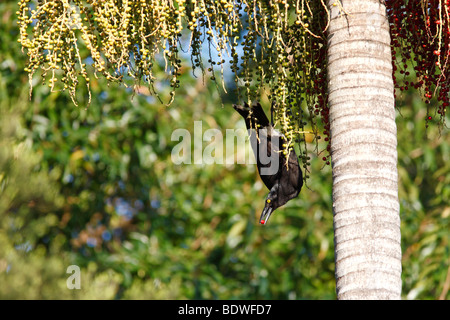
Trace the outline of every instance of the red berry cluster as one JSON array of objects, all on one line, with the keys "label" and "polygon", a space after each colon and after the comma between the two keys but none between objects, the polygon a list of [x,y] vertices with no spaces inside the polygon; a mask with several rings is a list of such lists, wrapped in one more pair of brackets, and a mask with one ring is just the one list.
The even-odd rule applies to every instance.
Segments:
[{"label": "red berry cluster", "polygon": [[[450,75],[450,0],[385,0],[390,25],[394,82],[395,88],[403,92],[411,88],[420,89],[428,106],[433,97],[438,101],[436,111],[442,124],[444,120],[446,109],[449,105]],[[425,122],[433,119],[428,113]],[[408,77],[414,71],[416,78]]]}]

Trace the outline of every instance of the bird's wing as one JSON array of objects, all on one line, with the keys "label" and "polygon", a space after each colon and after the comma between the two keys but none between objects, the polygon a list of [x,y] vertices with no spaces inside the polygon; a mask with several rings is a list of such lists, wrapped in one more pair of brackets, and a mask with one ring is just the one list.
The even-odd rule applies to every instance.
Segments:
[{"label": "bird's wing", "polygon": [[270,152],[271,148],[271,140],[269,135],[268,137],[268,130],[262,129],[258,131],[258,134],[255,130],[251,130],[250,135],[250,141],[255,158],[257,162],[257,168],[260,176],[262,180],[266,186],[269,190],[273,187],[276,181],[279,170],[279,154],[277,153]]},{"label": "bird's wing", "polygon": [[280,205],[282,205],[291,199],[297,197],[302,187],[303,183],[303,179],[302,172],[299,165],[296,153],[293,149],[289,155],[288,161],[288,165],[286,168],[286,163],[282,164],[281,172],[281,176],[279,180],[279,197],[278,201]]}]

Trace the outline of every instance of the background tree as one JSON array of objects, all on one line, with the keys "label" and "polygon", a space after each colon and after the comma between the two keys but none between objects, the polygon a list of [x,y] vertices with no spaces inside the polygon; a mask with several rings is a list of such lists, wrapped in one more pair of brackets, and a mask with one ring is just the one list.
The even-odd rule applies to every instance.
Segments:
[{"label": "background tree", "polygon": [[[329,11],[323,11],[322,14],[317,14],[313,15],[312,13],[316,13],[315,9],[307,6],[302,7],[306,9],[302,12],[300,9],[300,14],[296,12],[297,16],[301,18],[292,20],[288,15],[283,13],[287,12],[288,6],[283,7],[283,3],[276,3],[273,8],[264,8],[265,4],[261,4],[261,7],[257,10],[252,12],[252,11],[241,6],[241,10],[247,10],[247,17],[249,17],[249,23],[246,25],[250,26],[244,42],[244,54],[243,65],[251,65],[258,50],[253,50],[251,45],[256,43],[257,33],[251,33],[251,26],[255,27],[256,25],[260,26],[264,26],[267,34],[276,34],[275,40],[271,44],[275,44],[272,51],[268,50],[269,53],[261,52],[261,57],[260,62],[264,62],[265,59],[271,63],[269,65],[275,66],[272,71],[272,74],[270,66],[267,70],[263,69],[259,69],[262,76],[261,78],[264,79],[264,75],[271,74],[269,78],[273,80],[269,95],[270,100],[277,100],[279,107],[276,112],[276,118],[280,122],[278,122],[282,129],[286,131],[286,134],[290,134],[294,139],[301,140],[303,147],[301,159],[305,165],[308,165],[308,156],[306,152],[306,140],[304,136],[297,137],[299,131],[303,131],[304,127],[304,121],[307,118],[300,118],[303,114],[301,110],[295,110],[296,106],[298,109],[298,102],[303,97],[309,107],[307,110],[309,110],[311,114],[316,114],[321,115],[324,125],[324,129],[323,133],[325,136],[329,135],[329,130],[327,118],[328,117],[327,102],[326,104],[327,98],[322,92],[327,92],[324,83],[324,76],[325,72],[323,54],[319,55],[327,47],[323,45],[323,37],[322,39],[314,37],[310,38],[294,33],[297,36],[292,36],[292,32],[302,32],[301,29],[306,34],[310,34],[314,33],[316,35],[313,31],[320,26],[324,27],[318,31],[320,31],[324,28],[326,28],[326,19],[321,19],[327,16]],[[60,44],[58,37],[54,38],[54,35],[58,35],[59,32],[53,32],[58,25],[58,23],[52,23],[57,22],[66,21],[65,25],[70,26],[69,30],[72,30],[76,37],[80,32],[84,34],[87,32],[82,26],[78,27],[84,21],[89,21],[92,17],[89,17],[89,15],[83,16],[83,12],[81,12],[81,16],[83,19],[79,21],[75,19],[78,16],[70,14],[72,11],[65,8],[63,12],[66,16],[62,15],[62,18],[54,20],[50,19],[48,24],[45,22],[43,23],[44,27],[49,27],[48,32],[44,32],[41,36],[39,33],[39,23],[35,24],[32,31],[36,33],[35,42],[30,42],[28,47],[32,53],[30,55],[33,64],[27,68],[30,71],[36,70],[40,67],[34,67],[42,62],[49,61],[50,68],[47,68],[47,75],[50,75],[50,86],[53,90],[55,81],[54,80],[53,75],[62,76],[58,71],[52,72],[52,69],[55,69],[54,62],[58,63],[64,61],[59,55],[58,50],[54,51]],[[243,90],[250,98],[255,96],[259,89],[258,85],[252,82],[253,79],[257,79],[250,73],[245,74],[245,71],[243,76],[244,86]],[[177,77],[183,74],[178,74],[178,69],[173,64],[174,62],[178,64],[180,59],[176,59],[177,55],[176,47],[174,45],[170,46],[165,45],[171,50],[165,52],[168,63],[168,65],[172,65],[172,75]],[[48,8],[43,9],[43,11],[38,10],[32,11],[33,7],[31,10],[25,10],[26,6],[21,6],[19,12],[27,14],[29,12],[36,15],[45,14],[53,16],[54,12],[58,12],[59,7],[51,7],[54,2],[48,2]],[[127,24],[114,24],[105,28],[101,34],[102,37],[98,38],[101,46],[102,42],[101,39],[107,39],[106,35],[115,37],[117,38],[114,27],[123,26],[127,27]],[[77,164],[83,163],[88,159],[82,159],[85,161],[79,161],[84,154],[83,152],[79,152],[76,149],[71,153],[74,154],[72,160],[75,160],[71,168],[77,168]],[[109,76],[111,77],[115,76],[119,80],[127,79],[125,77],[120,78],[120,73],[124,70],[126,75],[130,76],[134,75],[127,72],[133,69],[111,68],[110,69],[114,74]],[[289,78],[288,76],[297,76],[295,75],[301,76],[305,83],[301,87],[308,95],[302,97],[302,92],[299,88],[300,81],[283,81],[283,76],[285,80]],[[266,23],[268,26],[264,25],[264,21],[257,20],[261,17],[267,16],[265,14],[261,14],[261,12],[268,12],[266,10],[272,9],[276,10],[269,16],[273,18],[270,23]],[[200,4],[198,11],[196,13],[196,8],[194,3],[194,8],[190,8],[192,13],[189,17],[200,17],[199,13],[203,13],[207,10],[213,10],[215,9],[210,7],[202,9]],[[69,52],[72,47],[75,53],[71,56],[78,58],[83,56],[83,49],[81,49],[79,57],[78,54],[77,47],[73,41],[71,45],[69,42],[68,46],[64,52]],[[71,85],[78,83],[72,79],[77,79],[70,76],[70,71],[69,76],[64,79],[61,78],[66,84],[70,90]],[[241,224],[235,224],[237,226],[230,229],[230,233],[235,234],[241,234],[242,230],[248,230],[247,228],[241,229]],[[198,26],[202,27],[202,23],[208,23],[208,18],[199,21],[195,27],[195,22],[189,18],[195,33]],[[158,31],[151,34],[157,39],[160,34],[157,32],[169,30],[169,36],[170,34],[170,30],[178,30],[169,27],[159,28]],[[83,91],[78,90],[76,91],[71,91],[74,93],[73,97],[79,99],[83,99],[83,97],[89,95],[83,95]],[[300,42],[294,42],[295,45],[289,46],[290,45],[285,45],[280,48],[275,46],[283,42],[287,43],[296,39],[300,39]],[[35,20],[26,19],[22,18],[20,21],[23,25],[29,23],[35,23],[40,21],[39,19]],[[317,50],[316,54],[312,54],[309,50],[302,50],[300,53],[292,50],[292,48],[299,48],[303,49],[306,47],[312,50]],[[129,286],[129,282],[125,281],[121,286],[121,288],[118,292],[122,295],[125,289]],[[79,59],[81,76],[83,78],[85,68],[89,68],[87,66],[83,66],[83,61]],[[284,92],[301,93],[294,98],[283,96]],[[295,64],[290,68],[289,62],[286,64],[287,61],[292,61],[293,57],[297,61],[306,62],[302,64]],[[196,288],[195,292],[203,292],[201,282],[196,282],[195,288]],[[84,236],[86,245],[95,247],[98,242],[92,241],[92,238],[89,243]],[[88,88],[93,89],[96,82],[96,80],[90,80],[86,83],[89,83]],[[114,10],[114,2],[110,5],[106,6],[106,12],[110,6],[112,11],[109,14],[120,11]],[[120,42],[111,41],[111,45],[119,44],[128,45],[128,42],[124,41]],[[143,248],[148,247],[144,238],[139,238],[139,242],[143,243]],[[281,28],[273,28],[272,22],[277,23],[281,23]],[[122,177],[122,184],[119,181],[117,190],[120,190],[120,187],[127,179]],[[75,70],[70,63],[65,63],[67,69]],[[47,41],[52,40],[45,46],[40,46],[38,41],[44,41],[41,43],[49,42]],[[291,26],[290,22],[294,22],[292,26],[301,26],[304,28],[286,28]],[[91,58],[93,62],[96,59],[96,55],[91,51]],[[156,9],[151,7],[149,12],[146,8],[139,12],[151,13],[151,9]],[[65,177],[69,182],[75,177],[68,175]],[[173,87],[177,87],[178,85],[176,78],[172,83]],[[165,13],[160,16],[160,22],[166,21],[164,17]],[[226,24],[220,26],[220,22],[216,28],[216,32],[221,30],[220,28]],[[312,129],[317,128],[314,124],[314,120],[310,122]],[[92,25],[96,27],[101,26],[100,20],[95,24]],[[306,69],[296,72],[295,67],[302,68]],[[264,293],[264,285],[265,281],[261,281],[262,289]],[[171,7],[176,11],[177,8],[181,16],[182,13],[179,8]],[[317,57],[319,64],[312,63]],[[284,260],[282,255],[278,255],[280,258],[280,262]],[[130,56],[125,53],[122,57],[128,58]],[[63,39],[75,39],[72,37],[63,37]],[[445,297],[445,287],[444,285],[442,292]],[[63,35],[68,30],[61,29]],[[135,273],[138,275],[143,273],[138,270]],[[25,41],[23,37],[24,33],[22,33],[22,44]],[[308,19],[308,13],[311,13],[310,21]],[[100,17],[98,15],[93,15],[94,19]],[[83,210],[83,206],[79,206],[81,213]],[[155,11],[156,12],[169,12],[163,10]],[[301,6],[307,4],[306,2],[301,2]],[[126,13],[130,11],[125,10],[119,12]],[[99,221],[94,221],[91,223],[95,225]],[[96,3],[91,3],[92,7],[88,8],[93,8]],[[296,212],[293,217],[299,218]],[[225,270],[221,270],[220,274],[224,274]],[[193,36],[194,44],[197,37]],[[100,59],[99,67],[103,66]],[[315,231],[318,225],[314,225],[314,229]],[[88,200],[89,198],[84,197],[84,201]],[[266,272],[260,273],[263,277]],[[214,81],[216,77],[212,76],[212,80]],[[198,34],[200,40],[202,34]],[[326,155],[324,161],[328,161]],[[174,221],[174,217],[172,217],[170,221]],[[322,62],[322,67],[316,67],[321,64]],[[444,223],[446,218],[443,214]],[[132,58],[137,56],[135,55],[131,55]],[[128,258],[123,261],[130,261]],[[68,20],[63,20],[65,16]],[[89,42],[87,38],[83,40]],[[133,48],[133,46],[128,46],[128,48]],[[143,56],[146,51],[142,51]],[[138,67],[134,69],[140,71]],[[313,79],[317,81],[307,81]],[[83,239],[81,239],[81,244],[83,244]],[[133,250],[133,252],[137,252],[139,250]],[[341,14],[346,12],[344,9]],[[427,11],[423,12],[426,16]],[[192,62],[196,63],[194,58]],[[53,166],[48,168],[52,170]],[[327,242],[321,242],[326,245]],[[278,9],[274,8],[278,5]],[[173,44],[179,42],[171,42]],[[149,84],[153,84],[151,80]],[[131,30],[133,29],[131,25],[130,29]],[[135,32],[138,29],[134,28]],[[247,68],[242,69],[247,71]],[[156,19],[151,21],[158,21]],[[158,25],[162,26],[164,23]],[[150,42],[153,44],[157,42]],[[195,52],[195,46],[193,46],[194,50]],[[94,62],[92,65],[96,66]],[[213,67],[211,64],[211,71]],[[284,11],[279,8],[285,9]],[[335,4],[339,6],[339,3]],[[55,17],[59,17],[57,14]],[[307,19],[307,22],[303,21]],[[284,28],[282,27],[284,22]],[[125,39],[127,37],[121,37]],[[27,46],[26,42],[24,46]],[[260,47],[264,49],[264,46]],[[114,53],[114,50],[110,50]],[[284,48],[285,52],[282,52]],[[304,60],[301,60],[303,56]],[[119,63],[118,66],[122,66]],[[318,103],[315,106],[314,103]],[[292,241],[288,242],[292,244]],[[128,248],[132,248],[129,245]],[[142,270],[148,270],[145,268]],[[124,35],[122,32],[121,36]],[[116,19],[115,21],[120,21]],[[66,41],[67,46],[68,41]],[[301,52],[305,54],[304,56]],[[273,297],[273,292],[271,296]],[[252,17],[253,12],[254,16]],[[35,19],[37,16],[34,16]],[[37,46],[33,45],[37,44]],[[76,92],[77,96],[75,96]],[[112,177],[114,177],[113,173]],[[85,206],[84,210],[86,210]],[[145,271],[144,272],[145,277]]]},{"label": "background tree", "polygon": [[397,145],[394,102],[394,89],[390,48],[389,26],[385,7],[378,1],[342,1],[342,7],[334,5],[335,1],[330,1],[331,17],[328,33],[328,77],[331,141],[331,156],[333,167],[333,202],[335,237],[336,281],[337,296],[341,299],[399,299],[401,292],[401,268],[400,223],[398,193],[397,160]]}]

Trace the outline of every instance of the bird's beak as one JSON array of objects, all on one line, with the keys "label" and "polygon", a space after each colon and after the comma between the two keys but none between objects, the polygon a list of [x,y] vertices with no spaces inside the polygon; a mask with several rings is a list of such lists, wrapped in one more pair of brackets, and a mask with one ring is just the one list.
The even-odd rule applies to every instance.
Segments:
[{"label": "bird's beak", "polygon": [[264,208],[260,218],[260,224],[264,225],[265,223],[266,225],[270,217],[273,210],[272,207],[268,206],[264,206],[266,207]]}]

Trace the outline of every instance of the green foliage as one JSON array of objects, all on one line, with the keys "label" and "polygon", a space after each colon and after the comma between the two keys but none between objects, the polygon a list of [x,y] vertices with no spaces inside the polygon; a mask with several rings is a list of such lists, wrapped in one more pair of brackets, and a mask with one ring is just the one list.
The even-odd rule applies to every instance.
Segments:
[{"label": "green foliage", "polygon": [[[144,88],[130,101],[131,91],[96,79],[91,81],[92,101],[88,109],[75,108],[63,92],[49,93],[49,87],[36,86],[32,101],[27,101],[27,76],[23,69],[25,61],[17,42],[18,33],[14,24],[15,0],[0,3],[0,111],[0,284],[0,298],[51,299],[270,299],[334,299],[335,293],[331,189],[331,169],[315,157],[310,160],[312,176],[298,198],[276,212],[267,226],[261,227],[257,222],[267,191],[261,182],[253,165],[174,165],[171,160],[171,150],[179,141],[171,141],[172,130],[180,128],[193,132],[193,121],[202,121],[203,129],[216,128],[224,134],[226,129],[246,127],[239,115],[228,105],[222,107],[215,85],[192,77],[187,70],[180,74],[179,98],[169,109],[153,99]],[[405,103],[413,104],[416,111],[398,118],[401,210],[402,226],[404,297],[425,299],[450,298],[445,286],[449,261],[449,138],[429,130],[430,140],[426,140],[420,101],[405,93]],[[70,290],[66,287],[67,267],[74,264],[81,267],[81,290]],[[170,88],[161,85],[161,95],[170,96]],[[84,100],[88,92],[80,90],[79,98]]]},{"label": "green foliage", "polygon": [[407,104],[413,108],[403,108],[404,112],[397,122],[402,125],[398,131],[399,147],[398,151],[399,163],[399,194],[401,207],[403,263],[403,294],[410,299],[418,299],[435,298],[446,299],[450,297],[449,291],[450,279],[450,239],[449,235],[450,225],[450,205],[448,201],[450,197],[450,138],[447,132],[440,132],[436,126],[429,126],[428,130],[422,123],[427,111],[423,107],[423,101],[416,95],[408,94],[398,107]]}]

